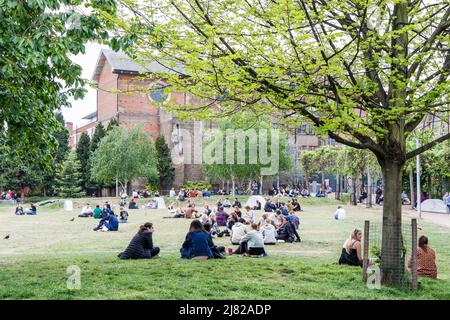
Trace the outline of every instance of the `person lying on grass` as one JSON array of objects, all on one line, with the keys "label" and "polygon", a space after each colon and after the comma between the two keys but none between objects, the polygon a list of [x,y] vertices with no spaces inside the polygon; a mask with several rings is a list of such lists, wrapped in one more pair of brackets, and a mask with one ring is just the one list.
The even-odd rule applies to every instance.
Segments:
[{"label": "person lying on grass", "polygon": [[199,220],[193,220],[190,225],[189,231],[187,234],[180,250],[181,258],[188,259],[206,259],[213,258],[213,254],[210,247],[210,235],[205,229]]},{"label": "person lying on grass", "polygon": [[153,240],[152,238],[154,231],[153,223],[147,222],[145,224],[140,226],[137,234],[133,238],[127,248],[117,256],[121,259],[147,259],[152,258],[158,255],[161,248],[153,246]]},{"label": "person lying on grass", "polygon": [[[430,277],[434,279],[438,278],[437,277],[437,273],[436,258],[435,252],[428,244],[428,238],[423,235],[418,239],[418,246],[416,251],[417,263],[417,275],[421,276]],[[412,266],[412,259],[410,258],[408,265],[408,269],[411,270]]]},{"label": "person lying on grass", "polygon": [[267,255],[264,249],[264,243],[262,234],[259,232],[257,224],[253,223],[251,226],[251,231],[248,232],[241,238],[239,247],[235,252],[235,254],[242,254],[246,256],[259,257],[265,256]]},{"label": "person lying on grass", "polygon": [[362,233],[359,229],[355,229],[351,234],[349,238],[344,242],[340,258],[339,260],[339,264],[343,264],[362,267],[363,261],[362,256],[361,243]]},{"label": "person lying on grass", "polygon": [[119,222],[113,211],[110,211],[110,214],[106,217],[102,218],[99,223],[93,230],[96,231],[118,231],[119,226]]}]

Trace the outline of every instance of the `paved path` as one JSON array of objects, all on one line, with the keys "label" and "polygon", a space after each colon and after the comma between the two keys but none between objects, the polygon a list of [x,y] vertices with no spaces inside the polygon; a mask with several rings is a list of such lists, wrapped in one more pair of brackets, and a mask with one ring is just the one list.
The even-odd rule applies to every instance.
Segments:
[{"label": "paved path", "polygon": [[[422,220],[443,226],[449,228],[450,228],[450,214],[424,212],[423,212],[422,213]],[[404,207],[402,212],[411,218],[413,218],[418,217],[418,213],[414,210],[408,209],[406,211]],[[418,224],[420,224],[420,220],[418,220]]]}]

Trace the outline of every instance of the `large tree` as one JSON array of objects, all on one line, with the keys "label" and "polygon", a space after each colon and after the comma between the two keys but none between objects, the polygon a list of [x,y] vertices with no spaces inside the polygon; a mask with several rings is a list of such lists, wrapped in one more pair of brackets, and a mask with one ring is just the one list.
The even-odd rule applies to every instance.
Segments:
[{"label": "large tree", "polygon": [[173,166],[170,150],[163,136],[159,134],[155,141],[155,147],[157,159],[157,168],[159,175],[159,187],[165,189],[171,186],[174,180],[175,176],[175,170]]},{"label": "large tree", "polygon": [[[176,109],[179,113],[196,111],[203,116],[238,112],[244,108],[258,114],[271,113],[288,123],[299,123],[305,118],[317,127],[317,131],[353,148],[368,149],[374,153],[382,169],[385,191],[383,207],[382,254],[381,266],[383,282],[387,284],[399,283],[402,277],[401,252],[401,174],[406,160],[449,138],[450,132],[408,153],[405,148],[406,140],[429,112],[438,115],[448,111],[450,58],[450,6],[448,1],[396,0],[343,1],[339,0],[169,0],[123,1],[123,5],[132,10],[121,10],[119,15],[104,15],[118,33],[112,44],[115,49],[122,48],[138,61],[157,60],[172,71],[164,75],[171,86],[167,89],[185,91],[202,98],[203,103]],[[213,105],[220,100],[220,106]]]},{"label": "large tree", "polygon": [[68,155],[62,166],[62,169],[58,176],[58,193],[61,197],[68,198],[74,198],[81,197],[85,195],[85,193],[82,189],[83,181],[81,168],[81,164],[77,157],[76,151],[72,150]]},{"label": "large tree", "polygon": [[[247,113],[242,113],[221,120],[218,124],[218,128],[212,130],[206,133],[203,143],[203,164],[202,169],[207,176],[212,179],[218,179],[222,181],[231,181],[232,187],[230,187],[234,196],[236,182],[246,180],[257,180],[261,177],[274,177],[281,171],[286,171],[290,169],[292,165],[292,160],[291,156],[288,152],[285,133],[280,130],[272,130],[272,124],[267,117],[256,118],[252,117]],[[269,168],[275,168],[274,172]],[[276,132],[276,136],[271,134]]]},{"label": "large tree", "polygon": [[89,186],[90,176],[90,160],[89,162],[90,154],[90,139],[89,135],[84,131],[81,135],[76,148],[76,153],[77,159],[81,165],[81,171],[82,187],[86,192]]},{"label": "large tree", "polygon": [[143,132],[141,128],[137,127],[129,130],[116,126],[102,139],[96,151],[92,156],[92,160],[91,175],[93,180],[108,185],[112,184],[116,181],[120,184],[122,192],[126,192],[129,182],[134,179],[141,178],[158,179],[158,174],[156,164],[156,154],[153,142],[147,134]]}]

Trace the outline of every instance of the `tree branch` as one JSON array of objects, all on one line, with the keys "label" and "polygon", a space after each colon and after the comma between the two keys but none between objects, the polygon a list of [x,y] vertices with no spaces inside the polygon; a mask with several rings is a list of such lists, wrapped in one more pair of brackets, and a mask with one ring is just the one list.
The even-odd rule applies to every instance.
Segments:
[{"label": "tree branch", "polygon": [[444,135],[435,140],[424,145],[418,148],[413,151],[407,153],[406,155],[406,159],[409,159],[414,157],[428,150],[438,144],[448,139],[450,139],[450,133],[448,133]]}]

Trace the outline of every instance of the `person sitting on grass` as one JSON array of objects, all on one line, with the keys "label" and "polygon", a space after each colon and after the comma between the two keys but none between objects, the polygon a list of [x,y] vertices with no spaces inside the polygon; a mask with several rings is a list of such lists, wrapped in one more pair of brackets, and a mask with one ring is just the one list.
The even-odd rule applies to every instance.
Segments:
[{"label": "person sitting on grass", "polygon": [[209,245],[213,255],[213,258],[224,258],[225,248],[224,246],[216,246],[213,241],[212,236],[212,225],[208,222],[206,223],[204,223],[203,226],[205,230],[209,235]]},{"label": "person sitting on grass", "polygon": [[135,198],[132,198],[129,203],[128,209],[138,209],[138,207],[136,203]]},{"label": "person sitting on grass", "polygon": [[242,208],[242,204],[241,203],[238,199],[239,198],[235,198],[235,200],[232,206],[235,207]]},{"label": "person sitting on grass", "polygon": [[37,215],[37,209],[34,203],[30,203],[30,209],[26,211],[25,210],[25,214],[30,215]]},{"label": "person sitting on grass", "polygon": [[154,228],[152,223],[148,222],[139,227],[138,233],[135,235],[126,249],[117,256],[121,259],[147,259],[152,258],[158,255],[161,248],[153,246],[153,241],[152,237],[154,232]]},{"label": "person sitting on grass", "polygon": [[94,231],[118,231],[119,226],[119,222],[113,211],[112,210],[108,216],[101,219],[99,223],[94,229]]},{"label": "person sitting on grass", "polygon": [[189,231],[187,234],[180,250],[181,258],[188,259],[206,259],[213,258],[213,254],[210,247],[210,235],[205,229],[199,220],[193,220],[190,225]]},{"label": "person sitting on grass", "polygon": [[410,205],[411,203],[410,198],[409,200],[408,196],[405,191],[402,191],[401,196],[402,205]]},{"label": "person sitting on grass", "polygon": [[103,207],[102,212],[102,214],[101,218],[105,218],[109,216],[112,211],[112,210],[109,204],[106,202]]},{"label": "person sitting on grass", "polygon": [[197,217],[198,211],[195,206],[195,204],[193,204],[185,210],[185,218],[187,219],[191,219]]},{"label": "person sitting on grass", "polygon": [[15,212],[16,215],[23,215],[25,214],[22,205],[21,207],[20,205],[16,207]]},{"label": "person sitting on grass", "polygon": [[223,207],[219,207],[219,208],[215,215],[216,222],[218,227],[227,226],[227,222],[229,215],[225,212]]},{"label": "person sitting on grass", "polygon": [[225,198],[225,199],[222,206],[225,208],[229,208],[231,207],[231,203],[228,198]]},{"label": "person sitting on grass", "polygon": [[204,207],[203,214],[206,214],[208,216],[210,215],[212,211],[209,207],[208,204],[205,203]]},{"label": "person sitting on grass", "polygon": [[298,199],[292,199],[292,202],[291,203],[293,208],[291,209],[294,211],[299,212],[297,211],[302,211],[301,208],[301,207],[298,201],[296,200]]},{"label": "person sitting on grass", "polygon": [[344,264],[354,266],[358,266],[362,267],[363,261],[362,255],[361,244],[362,233],[359,229],[355,229],[350,236],[344,243],[339,261],[339,264]]},{"label": "person sitting on grass", "polygon": [[124,207],[120,207],[119,222],[120,223],[127,223],[129,215],[127,211],[124,210]]},{"label": "person sitting on grass", "polygon": [[260,230],[263,237],[263,241],[265,245],[272,245],[276,244],[277,240],[276,238],[277,234],[275,227],[274,227],[269,219],[266,219],[265,223],[260,227]]},{"label": "person sitting on grass", "polygon": [[245,220],[241,218],[239,218],[234,224],[231,229],[231,235],[230,239],[232,244],[237,245],[239,245],[240,241],[245,234],[247,233],[247,229],[245,224]]},{"label": "person sitting on grass", "polygon": [[277,231],[277,234],[276,239],[291,243],[295,242],[299,242],[301,241],[300,237],[296,231],[294,226],[291,221],[291,217],[289,216],[282,216],[281,222],[282,220],[282,222],[280,226]]},{"label": "person sitting on grass", "polygon": [[96,219],[101,219],[102,217],[102,210],[99,205],[96,205],[96,206],[93,211],[93,217]]},{"label": "person sitting on grass", "polygon": [[253,210],[261,210],[262,206],[261,202],[258,200],[256,200],[256,203],[254,207],[253,206]]},{"label": "person sitting on grass", "polygon": [[277,209],[275,204],[269,199],[268,198],[264,207],[264,212],[272,212],[276,210]]},{"label": "person sitting on grass", "polygon": [[277,209],[274,213],[270,214],[268,218],[269,218],[274,226],[277,227],[281,225],[282,221],[283,214],[282,214],[281,210]]},{"label": "person sitting on grass", "polygon": [[83,208],[82,207],[81,214],[77,217],[91,217],[93,216],[93,212],[92,208],[89,204],[88,202]]},{"label": "person sitting on grass", "polygon": [[246,205],[244,209],[245,209],[243,216],[243,218],[251,223],[257,222],[256,221],[256,213],[252,210],[250,206]]},{"label": "person sitting on grass", "polygon": [[248,256],[259,257],[267,255],[264,249],[264,243],[262,234],[258,230],[258,225],[254,223],[251,226],[251,231],[248,232],[241,238],[239,248],[234,252],[237,254],[242,254]]},{"label": "person sitting on grass", "polygon": [[233,206],[233,213],[234,213],[240,218],[242,217],[242,213],[239,207],[235,206],[234,208]]},{"label": "person sitting on grass", "polygon": [[291,211],[289,215],[290,219],[291,217],[291,222],[293,225],[295,230],[298,230],[299,228],[300,222],[299,218],[296,213],[295,211]]},{"label": "person sitting on grass", "polygon": [[346,218],[346,214],[345,209],[342,208],[342,206],[338,206],[334,216],[336,220],[345,220]]},{"label": "person sitting on grass", "polygon": [[153,200],[145,205],[142,206],[142,209],[157,209],[158,205],[158,204],[157,200],[153,199]]},{"label": "person sitting on grass", "polygon": [[[420,276],[429,277],[435,279],[437,278],[437,274],[436,257],[435,252],[428,244],[428,238],[423,235],[418,239],[418,246],[416,251],[417,265],[417,275]],[[411,270],[412,266],[412,259],[410,258],[408,265],[408,269]]]},{"label": "person sitting on grass", "polygon": [[268,213],[263,213],[261,217],[258,221],[258,227],[260,228],[264,225],[266,220],[268,219],[269,215]]}]

